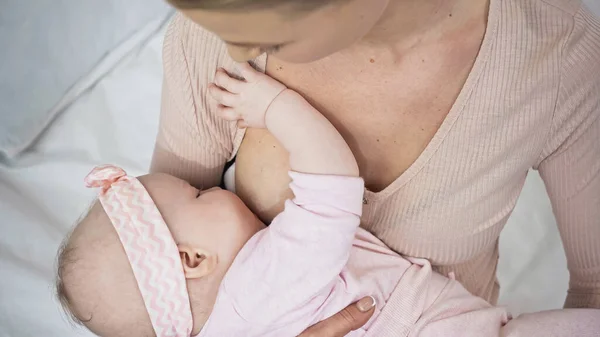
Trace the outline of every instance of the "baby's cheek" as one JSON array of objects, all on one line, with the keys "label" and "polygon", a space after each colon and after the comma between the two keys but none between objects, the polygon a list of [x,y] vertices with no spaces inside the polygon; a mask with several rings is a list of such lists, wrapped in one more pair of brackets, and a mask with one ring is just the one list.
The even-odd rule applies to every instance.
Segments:
[{"label": "baby's cheek", "polygon": [[169,228],[173,237],[179,242],[188,242],[200,233],[194,233],[200,230],[198,227],[202,220],[201,215],[194,208],[189,206],[184,207],[180,206],[175,208],[174,210],[162,215]]},{"label": "baby's cheek", "polygon": [[239,223],[240,241],[243,246],[251,238],[258,232],[266,228],[266,226],[261,222],[259,218],[246,207],[245,207],[243,220]]}]

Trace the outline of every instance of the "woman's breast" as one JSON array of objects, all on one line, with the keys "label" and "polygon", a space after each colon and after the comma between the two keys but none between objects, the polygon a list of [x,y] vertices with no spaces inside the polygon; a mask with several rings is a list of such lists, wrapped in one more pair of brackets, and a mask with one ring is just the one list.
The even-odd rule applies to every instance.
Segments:
[{"label": "woman's breast", "polygon": [[265,223],[270,223],[275,216],[283,210],[285,200],[292,198],[293,194],[288,186],[290,181],[288,174],[289,165],[287,152],[267,130],[248,129],[237,154],[235,168],[235,185],[236,193],[257,216]]}]

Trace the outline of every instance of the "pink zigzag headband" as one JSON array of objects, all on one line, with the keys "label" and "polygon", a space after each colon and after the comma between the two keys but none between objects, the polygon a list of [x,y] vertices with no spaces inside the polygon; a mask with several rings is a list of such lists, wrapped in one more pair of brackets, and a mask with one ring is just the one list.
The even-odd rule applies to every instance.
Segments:
[{"label": "pink zigzag headband", "polygon": [[157,337],[190,337],[193,323],[185,277],[177,246],[167,226],[152,199],[142,184],[134,177],[128,176],[123,169],[110,165],[95,167],[85,178],[86,187],[100,187],[99,199],[117,232],[130,263]]}]

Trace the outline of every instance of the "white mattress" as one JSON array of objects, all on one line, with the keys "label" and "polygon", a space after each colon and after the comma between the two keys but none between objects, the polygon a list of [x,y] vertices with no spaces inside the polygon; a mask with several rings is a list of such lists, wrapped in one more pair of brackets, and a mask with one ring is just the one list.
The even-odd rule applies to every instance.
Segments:
[{"label": "white mattress", "polygon": [[[156,134],[159,108],[161,79],[161,34],[159,34],[125,60],[91,90],[82,96],[58,118],[35,146],[21,157],[0,167],[0,336],[88,336],[87,332],[72,327],[61,313],[53,293],[55,253],[62,239],[93,199],[94,191],[84,189],[82,179],[95,164],[116,163],[135,175],[145,173],[149,164]],[[498,274],[502,287],[501,300],[514,314],[561,307],[565,297],[568,277],[564,256],[547,196],[538,175],[533,172],[527,181],[522,197],[501,238],[501,256]]]}]

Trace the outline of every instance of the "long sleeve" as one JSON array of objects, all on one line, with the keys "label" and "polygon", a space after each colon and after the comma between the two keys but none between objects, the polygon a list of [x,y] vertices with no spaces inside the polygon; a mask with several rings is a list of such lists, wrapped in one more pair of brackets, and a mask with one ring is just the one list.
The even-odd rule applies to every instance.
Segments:
[{"label": "long sleeve", "polygon": [[164,76],[159,130],[150,171],[168,173],[188,181],[193,185],[200,188],[211,188],[220,183],[225,163],[229,160],[243,136],[243,131],[237,129],[234,123],[223,121],[214,114],[216,103],[206,97],[206,87],[213,79],[217,67],[232,68],[233,62],[228,56],[224,44],[215,36],[178,14],[171,23],[165,37],[163,53]]},{"label": "long sleeve", "polygon": [[[457,282],[449,279],[446,285],[433,304],[426,309],[407,336],[432,337],[438,336],[455,337],[566,337],[578,336],[595,337],[600,336],[600,310],[594,309],[568,309],[547,311],[521,315],[509,321],[504,309],[499,307],[493,307],[481,299],[470,294]],[[393,336],[399,336],[391,332],[390,334],[379,334],[378,337]],[[429,285],[437,283],[433,280]]]},{"label": "long sleeve", "polygon": [[284,211],[276,217],[270,226],[255,235],[240,251],[222,283],[217,300],[210,318],[200,336],[295,336],[312,324],[326,318],[323,308],[328,306],[334,313],[349,303],[342,303],[341,297],[347,299],[351,292],[344,288],[344,280],[339,277],[347,262],[360,219],[364,182],[361,178],[334,176],[320,176],[291,172],[293,180],[290,186],[296,197],[293,202],[288,200]]},{"label": "long sleeve", "polygon": [[549,143],[544,151],[539,170],[548,191],[565,249],[570,275],[570,285],[565,307],[578,308],[600,308],[600,21],[589,12],[581,11],[574,17],[574,25],[569,39],[564,47],[561,83],[554,119],[554,128]]},{"label": "long sleeve", "polygon": [[375,323],[369,330],[366,337],[397,337],[401,336],[420,337],[433,337],[438,336],[457,337],[545,337],[600,336],[600,309],[568,309],[548,311],[522,315],[512,319],[504,308],[493,306],[479,297],[472,295],[457,281],[432,271],[428,261],[420,259],[410,259],[414,263],[404,275]]}]

